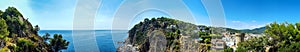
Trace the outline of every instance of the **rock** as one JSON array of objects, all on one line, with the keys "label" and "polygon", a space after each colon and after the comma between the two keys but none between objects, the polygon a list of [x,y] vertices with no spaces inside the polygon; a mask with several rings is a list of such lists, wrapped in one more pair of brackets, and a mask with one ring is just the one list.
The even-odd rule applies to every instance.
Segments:
[{"label": "rock", "polygon": [[149,40],[150,46],[149,52],[161,52],[166,51],[166,49],[167,41],[165,36],[164,33],[159,30],[155,30],[151,32],[150,31],[150,36]]},{"label": "rock", "polygon": [[0,49],[2,49],[6,44],[6,42],[5,41],[0,39]]}]

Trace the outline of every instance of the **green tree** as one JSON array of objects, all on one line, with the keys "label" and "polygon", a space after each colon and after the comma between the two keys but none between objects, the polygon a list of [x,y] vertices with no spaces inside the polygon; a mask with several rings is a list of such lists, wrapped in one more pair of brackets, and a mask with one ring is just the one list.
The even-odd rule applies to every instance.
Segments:
[{"label": "green tree", "polygon": [[50,39],[50,34],[49,33],[45,33],[45,35],[41,37],[46,41]]},{"label": "green tree", "polygon": [[150,20],[147,18],[145,18],[144,21],[146,21],[146,22]]},{"label": "green tree", "polygon": [[8,36],[9,35],[9,31],[7,30],[8,26],[7,27],[6,21],[1,18],[0,19],[0,38],[3,38]]},{"label": "green tree", "polygon": [[236,51],[237,52],[247,52],[248,50],[242,47],[238,47]]},{"label": "green tree", "polygon": [[0,18],[1,16],[3,12],[4,11],[0,10]]},{"label": "green tree", "polygon": [[283,47],[281,47],[277,50],[280,52],[299,52],[300,50],[300,42],[295,42],[297,43],[291,43],[291,45],[287,45]]},{"label": "green tree", "polygon": [[212,39],[208,38],[207,38],[203,41],[206,43],[210,43],[211,41],[210,40]]},{"label": "green tree", "polygon": [[31,41],[25,38],[18,38],[17,44],[17,48],[16,46],[14,51],[17,52],[27,52],[34,51],[35,46],[34,48],[34,42]]},{"label": "green tree", "polygon": [[231,48],[228,48],[224,49],[224,52],[233,52],[233,49]]},{"label": "green tree", "polygon": [[34,27],[33,31],[36,35],[40,29],[38,25],[37,25],[35,26]]},{"label": "green tree", "polygon": [[[271,49],[276,50],[280,52],[288,52],[286,51],[299,52],[300,50],[300,45],[299,41],[300,37],[300,23],[292,24],[285,22],[287,23],[281,23],[279,24],[275,22],[273,23],[272,23],[266,26],[266,29],[264,33],[266,34],[266,36],[257,38],[253,38],[249,40],[247,40],[238,44],[238,46],[241,50],[246,49],[244,50],[257,51],[262,51],[266,49],[265,47],[271,47]],[[238,48],[237,50],[239,50]]]},{"label": "green tree", "polygon": [[59,50],[67,49],[67,48],[69,44],[69,42],[63,39],[61,38],[63,38],[62,35],[58,34],[54,34],[53,38],[51,39],[50,40],[50,45],[53,51],[56,52],[61,51]]},{"label": "green tree", "polygon": [[257,51],[257,52],[261,51],[265,51],[265,48],[264,47],[269,45],[271,43],[267,41],[269,40],[265,37],[260,37],[258,38],[252,38],[248,40],[241,42],[238,44],[238,47],[243,50],[244,49],[250,51]]}]

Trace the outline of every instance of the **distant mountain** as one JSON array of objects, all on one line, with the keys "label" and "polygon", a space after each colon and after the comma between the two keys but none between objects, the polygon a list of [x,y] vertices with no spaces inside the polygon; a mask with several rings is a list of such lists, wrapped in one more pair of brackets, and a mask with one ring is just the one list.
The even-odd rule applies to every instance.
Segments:
[{"label": "distant mountain", "polygon": [[250,29],[238,30],[242,33],[247,33],[260,34],[264,32],[266,28],[267,27],[259,27],[261,28]]},{"label": "distant mountain", "polygon": [[230,28],[220,27],[216,27],[219,28],[226,29],[227,32],[231,32],[242,33],[247,33],[260,34],[264,32],[266,28],[267,27],[263,27],[252,29],[245,29],[239,30]]}]

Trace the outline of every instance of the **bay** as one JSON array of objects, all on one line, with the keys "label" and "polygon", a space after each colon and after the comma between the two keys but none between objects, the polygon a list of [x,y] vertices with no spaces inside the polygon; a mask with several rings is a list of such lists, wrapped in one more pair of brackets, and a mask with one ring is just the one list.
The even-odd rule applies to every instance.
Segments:
[{"label": "bay", "polygon": [[[117,43],[118,42],[124,42],[124,41],[128,36],[128,30],[95,30],[95,34],[98,48],[99,48],[100,52],[116,52],[116,48],[120,45],[118,44]],[[65,52],[75,52],[72,38],[72,30],[40,30],[39,33],[40,36],[46,35],[44,34],[47,33],[51,34],[50,38],[51,37],[53,36],[51,35],[58,34],[62,34],[63,38],[70,42],[69,47],[68,45],[68,49],[62,51]],[[113,42],[117,42],[115,43]]]}]

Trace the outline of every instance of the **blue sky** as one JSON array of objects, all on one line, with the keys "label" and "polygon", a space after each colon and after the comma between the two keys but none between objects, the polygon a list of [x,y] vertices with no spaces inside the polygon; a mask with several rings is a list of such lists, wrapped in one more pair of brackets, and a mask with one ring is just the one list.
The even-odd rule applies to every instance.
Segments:
[{"label": "blue sky", "polygon": [[[283,22],[288,21],[286,22],[292,23],[299,22],[300,20],[300,5],[300,1],[294,0],[222,0],[222,4],[224,9],[226,20],[226,27],[228,27],[236,29],[251,29],[259,27],[265,26],[265,24],[271,23],[275,21],[279,22]],[[42,30],[70,30],[72,29],[74,13],[76,5],[77,0],[17,0],[1,0],[0,5],[0,10],[4,10],[5,9],[9,6],[13,6],[17,8],[26,18],[29,18],[29,21],[34,25],[38,25],[40,26]],[[95,20],[95,29],[111,29],[112,23],[113,18],[112,18],[118,8],[124,1],[125,0],[102,0],[100,7],[98,10]],[[196,24],[201,25],[208,25],[209,27],[210,23],[209,18],[206,10],[203,6],[201,2],[201,0],[183,0],[183,1],[190,11],[195,18],[196,22]],[[143,14],[143,16],[149,18],[149,17],[158,16],[165,16],[164,14],[155,12],[149,12],[149,14]],[[132,21],[133,24],[139,22],[143,18]]]}]

